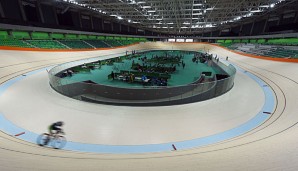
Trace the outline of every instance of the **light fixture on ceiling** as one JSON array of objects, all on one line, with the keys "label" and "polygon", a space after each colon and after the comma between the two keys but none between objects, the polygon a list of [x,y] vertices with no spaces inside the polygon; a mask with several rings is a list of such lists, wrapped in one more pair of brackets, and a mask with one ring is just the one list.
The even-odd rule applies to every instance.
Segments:
[{"label": "light fixture on ceiling", "polygon": [[262,12],[262,10],[251,10],[253,11],[249,11],[252,13]]},{"label": "light fixture on ceiling", "polygon": [[151,8],[151,6],[144,6],[140,7],[146,9],[147,8]]}]

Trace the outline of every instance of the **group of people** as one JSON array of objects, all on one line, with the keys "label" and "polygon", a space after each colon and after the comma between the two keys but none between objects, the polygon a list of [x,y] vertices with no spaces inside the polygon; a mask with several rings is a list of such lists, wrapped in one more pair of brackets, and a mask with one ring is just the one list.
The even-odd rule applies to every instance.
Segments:
[{"label": "group of people", "polygon": [[176,67],[175,65],[169,66],[162,65],[158,64],[154,65],[154,66],[150,64],[149,65],[145,65],[143,62],[143,65],[137,64],[139,63],[134,63],[131,68],[134,70],[136,70],[140,72],[146,72],[151,73],[155,72],[162,73],[171,73],[176,71]]},{"label": "group of people", "polygon": [[[117,79],[128,82],[134,82],[135,78],[135,75],[132,73],[124,73],[122,74],[117,76]],[[115,80],[116,78],[116,74],[112,71],[110,75],[111,75],[112,80]]]},{"label": "group of people", "polygon": [[207,53],[204,54],[200,53],[195,53],[194,58],[193,56],[192,61],[197,63],[200,62],[201,63],[205,63],[211,60],[212,59],[212,55],[210,55]]},{"label": "group of people", "polygon": [[163,78],[158,78],[154,77],[150,80],[151,86],[167,86],[168,84],[168,83],[167,79]]}]

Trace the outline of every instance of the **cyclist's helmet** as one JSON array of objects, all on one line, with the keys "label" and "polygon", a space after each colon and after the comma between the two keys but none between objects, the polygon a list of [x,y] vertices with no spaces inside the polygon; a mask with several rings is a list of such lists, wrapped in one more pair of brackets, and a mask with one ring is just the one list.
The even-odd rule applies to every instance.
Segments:
[{"label": "cyclist's helmet", "polygon": [[55,124],[57,124],[57,126],[63,126],[64,124],[64,122],[63,121],[59,121]]}]

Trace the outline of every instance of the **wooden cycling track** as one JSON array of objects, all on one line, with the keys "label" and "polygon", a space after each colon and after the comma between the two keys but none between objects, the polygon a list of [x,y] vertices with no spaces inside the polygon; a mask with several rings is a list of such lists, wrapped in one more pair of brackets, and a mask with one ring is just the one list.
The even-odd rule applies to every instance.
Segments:
[{"label": "wooden cycling track", "polygon": [[[297,126],[298,120],[298,70],[297,61],[284,59],[285,61],[265,60],[260,57],[253,57],[248,55],[237,53],[215,45],[204,43],[166,43],[156,42],[154,43],[143,43],[121,48],[86,51],[70,51],[66,52],[52,51],[45,51],[4,48],[0,52],[0,83],[2,84],[11,79],[28,72],[49,66],[76,60],[129,50],[152,49],[170,49],[199,50],[204,49],[223,58],[229,55],[229,61],[247,71],[252,73],[260,78],[270,86],[274,92],[276,100],[275,109],[268,120],[250,131],[240,136],[207,146],[182,150],[154,153],[128,154],[106,154],[59,150],[41,147],[2,132],[0,134],[0,149],[1,153],[0,162],[0,170],[72,170],[172,170],[228,170],[297,170],[298,166],[296,160],[298,156],[298,139],[297,134],[298,130]],[[243,114],[247,111],[243,106]],[[252,102],[246,106],[253,105],[254,102]],[[12,109],[15,106],[11,104]]]}]

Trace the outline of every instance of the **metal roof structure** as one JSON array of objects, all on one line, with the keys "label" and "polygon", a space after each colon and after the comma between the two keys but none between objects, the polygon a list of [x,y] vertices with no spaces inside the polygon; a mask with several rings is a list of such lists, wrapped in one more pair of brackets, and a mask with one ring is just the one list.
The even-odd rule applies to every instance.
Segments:
[{"label": "metal roof structure", "polygon": [[175,34],[177,35],[182,34],[191,34],[200,33],[207,30],[208,31],[224,27],[232,23],[241,22],[254,19],[259,16],[283,6],[290,4],[298,0],[62,0],[65,2],[87,8],[106,16],[113,17],[120,22],[135,25],[140,28],[162,33]]}]

